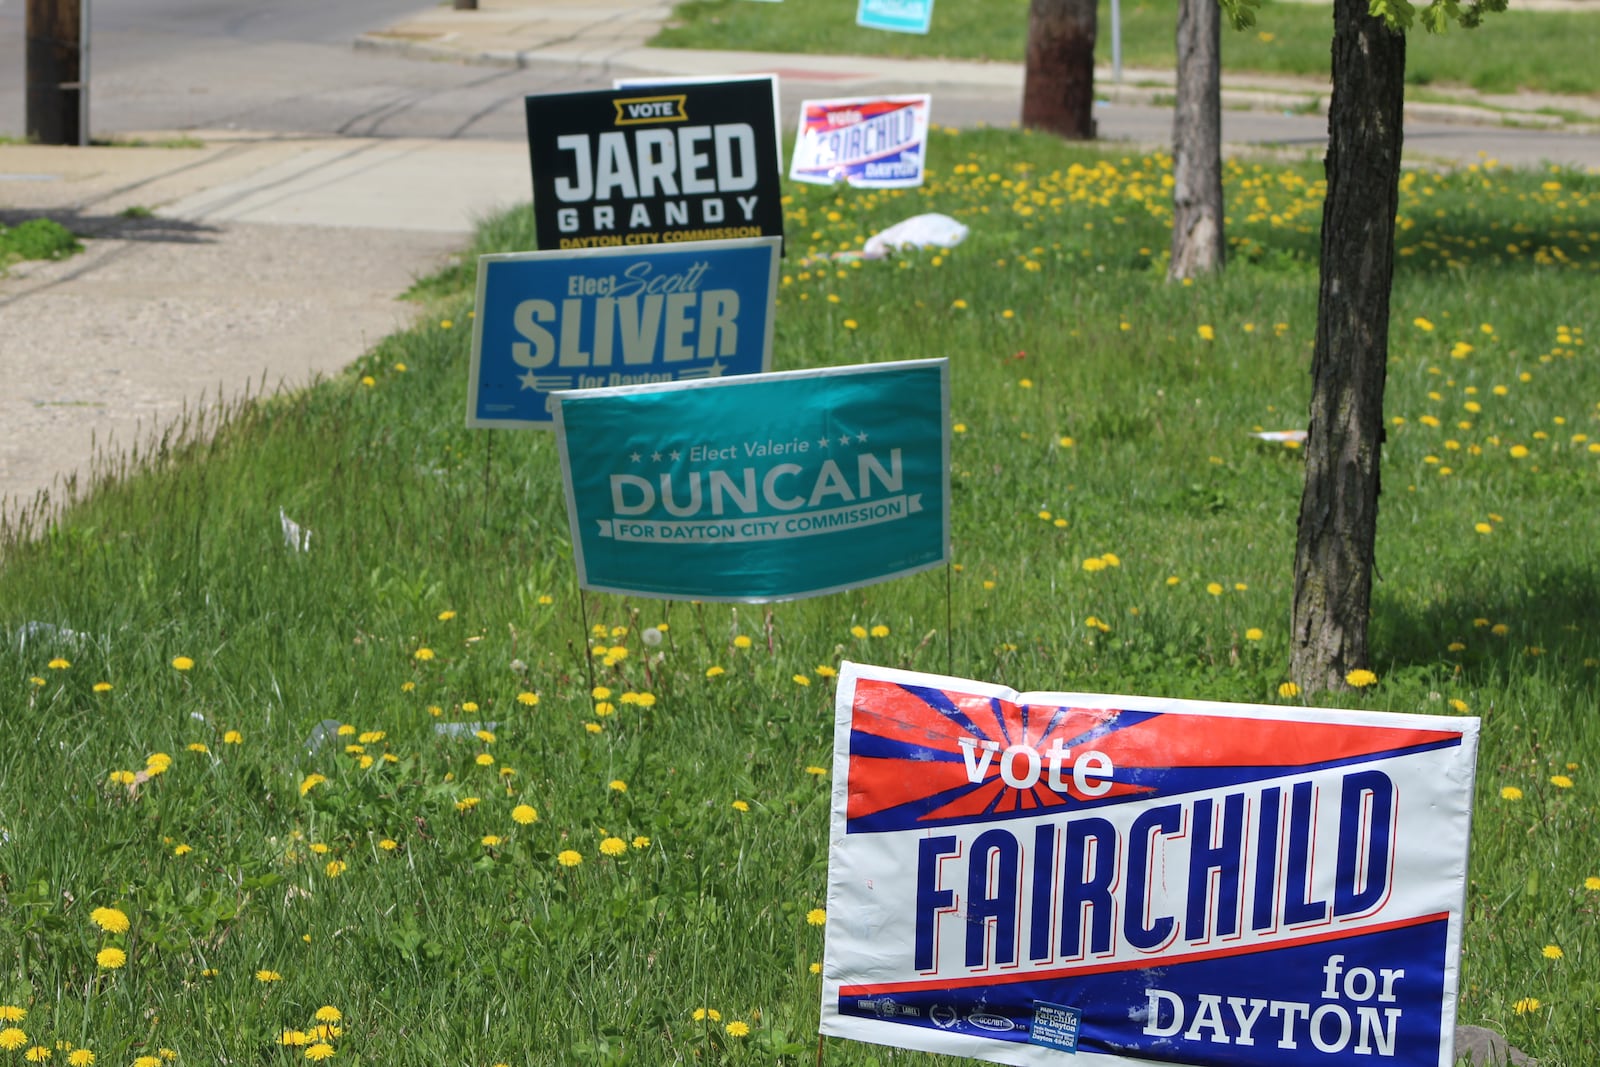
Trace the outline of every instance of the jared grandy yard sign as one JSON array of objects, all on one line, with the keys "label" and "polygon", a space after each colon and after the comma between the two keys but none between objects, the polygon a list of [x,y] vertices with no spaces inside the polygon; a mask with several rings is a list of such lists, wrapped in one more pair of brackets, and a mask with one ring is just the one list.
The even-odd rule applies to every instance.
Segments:
[{"label": "jared grandy yard sign", "polygon": [[1028,1067],[1153,1065],[1203,1067],[1450,1067],[1478,720],[1059,692],[1019,693],[998,685],[846,663],[838,676],[822,1014],[823,1034]]},{"label": "jared grandy yard sign", "polygon": [[533,181],[537,239],[540,249],[602,247],[782,235],[778,133],[774,118],[773,79],[650,86],[529,96],[525,102]]},{"label": "jared grandy yard sign", "polygon": [[778,265],[778,237],[675,245],[501,254],[480,257],[469,380],[467,426],[550,428],[553,391],[755,374],[769,369]]},{"label": "jared grandy yard sign", "polygon": [[946,562],[949,542],[948,439],[948,362],[940,359],[777,373],[753,377],[556,394],[556,419],[574,553],[582,588],[666,598],[760,602],[813,596],[912,574]]}]

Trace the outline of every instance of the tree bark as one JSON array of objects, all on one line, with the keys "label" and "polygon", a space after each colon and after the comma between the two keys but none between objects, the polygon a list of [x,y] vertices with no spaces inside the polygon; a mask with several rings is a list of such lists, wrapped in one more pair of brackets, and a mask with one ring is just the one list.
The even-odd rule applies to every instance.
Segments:
[{"label": "tree bark", "polygon": [[1031,0],[1021,121],[1024,127],[1044,130],[1069,139],[1090,140],[1096,136],[1096,124],[1093,117],[1094,89],[1094,51],[1097,23],[1096,0]]},{"label": "tree bark", "polygon": [[1304,489],[1298,523],[1290,675],[1306,691],[1344,687],[1348,671],[1369,666],[1368,633],[1377,518],[1394,235],[1403,130],[1405,38],[1368,13],[1368,0],[1334,0],[1333,80],[1325,170],[1328,184],[1322,229],[1321,276]]},{"label": "tree bark", "polygon": [[26,0],[25,56],[26,78],[25,133],[31,142],[54,145],[76,145],[80,143],[81,45],[82,9],[80,0]]},{"label": "tree bark", "polygon": [[1173,140],[1174,164],[1174,218],[1168,280],[1188,278],[1220,269],[1225,261],[1224,209],[1221,167],[1220,45],[1220,6],[1217,0],[1179,0],[1177,32],[1176,100]]}]

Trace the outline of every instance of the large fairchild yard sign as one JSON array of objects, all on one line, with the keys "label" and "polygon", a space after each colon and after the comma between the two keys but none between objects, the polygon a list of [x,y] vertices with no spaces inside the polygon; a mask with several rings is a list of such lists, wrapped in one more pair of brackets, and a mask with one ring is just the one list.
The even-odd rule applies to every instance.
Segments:
[{"label": "large fairchild yard sign", "polygon": [[1153,1065],[1450,1067],[1478,720],[1064,693],[1019,694],[1000,686],[846,663],[838,683],[822,1026],[825,1034],[1030,1067]]}]

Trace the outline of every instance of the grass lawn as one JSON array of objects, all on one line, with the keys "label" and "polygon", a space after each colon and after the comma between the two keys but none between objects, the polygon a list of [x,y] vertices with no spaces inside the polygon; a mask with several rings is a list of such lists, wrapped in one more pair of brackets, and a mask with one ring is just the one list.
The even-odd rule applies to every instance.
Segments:
[{"label": "grass lawn", "polygon": [[[131,461],[107,461],[95,493],[30,542],[8,527],[0,551],[0,1064],[22,1063],[29,1048],[89,1049],[99,1064],[359,1062],[377,1064],[813,1064],[818,1014],[831,742],[831,676],[841,659],[944,671],[946,611],[943,573],[763,610],[591,596],[579,612],[554,444],[547,434],[463,429],[471,292],[466,268],[431,281],[428,318],[317,388],[240,407],[221,429],[182,425]],[[1081,149],[1022,133],[939,131],[925,188],[887,194],[793,186],[776,343],[777,369],[943,355],[953,360],[954,671],[1027,689],[1068,689],[1282,703],[1301,454],[1250,432],[1302,426],[1308,398],[1322,185],[1312,166],[1229,164],[1231,264],[1219,279],[1166,285],[1170,160]],[[1600,883],[1600,393],[1590,341],[1600,321],[1600,178],[1567,171],[1508,173],[1488,163],[1449,173],[1409,172],[1402,193],[1373,630],[1378,684],[1321,703],[1484,718],[1462,978],[1461,1021],[1490,1025],[1552,1067],[1595,1063]],[[974,232],[958,250],[869,263],[825,258],[887,224],[928,209],[961,216]],[[829,1065],[938,1064],[955,1061],[830,1041]],[[522,210],[485,225],[479,250],[531,248],[531,216]],[[278,509],[313,531],[307,553],[285,546]]]},{"label": "grass lawn", "polygon": [[[1023,61],[1027,31],[1028,0],[937,0],[930,33],[924,36],[863,29],[855,25],[856,0],[790,0],[784,3],[754,3],[749,0],[689,0],[675,8],[675,20],[651,43],[671,47]],[[1465,86],[1501,93],[1521,88],[1564,94],[1600,94],[1600,81],[1592,62],[1592,42],[1600,27],[1600,12],[1516,12],[1489,17],[1479,30],[1453,29],[1437,36],[1416,28],[1408,41],[1407,80],[1411,85]],[[1223,29],[1222,51],[1224,70],[1328,77],[1332,28],[1330,5],[1263,1],[1255,27],[1242,31]],[[1121,5],[1123,61],[1129,67],[1171,69],[1175,63],[1176,0],[1127,0]],[[1111,14],[1108,0],[1101,2],[1096,50],[1099,63],[1111,63]]]}]

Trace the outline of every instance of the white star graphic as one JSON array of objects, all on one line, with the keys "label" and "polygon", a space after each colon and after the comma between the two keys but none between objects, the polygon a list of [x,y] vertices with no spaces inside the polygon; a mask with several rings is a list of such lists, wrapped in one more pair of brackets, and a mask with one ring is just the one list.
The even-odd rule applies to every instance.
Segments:
[{"label": "white star graphic", "polygon": [[718,361],[712,364],[708,371],[708,376],[715,378],[723,376],[726,368]]},{"label": "white star graphic", "polygon": [[537,377],[532,370],[528,370],[524,375],[520,376],[523,390],[536,390]]},{"label": "white star graphic", "polygon": [[847,446],[850,442],[850,437],[847,435],[841,435],[838,440],[841,446]]},{"label": "white star graphic", "polygon": [[633,463],[638,463],[642,461],[642,455],[638,452],[633,452],[630,456],[630,461]]},{"label": "white star graphic", "polygon": [[818,443],[821,448],[826,449],[830,447],[831,439],[825,436],[820,438]]},{"label": "white star graphic", "polygon": [[858,433],[856,439],[858,443],[865,443],[868,439],[868,434],[864,431]]},{"label": "white star graphic", "polygon": [[675,462],[679,461],[681,457],[681,452],[675,449],[670,452],[670,459]]},{"label": "white star graphic", "polygon": [[659,463],[662,459],[662,452],[657,451],[652,454],[652,462]]}]

